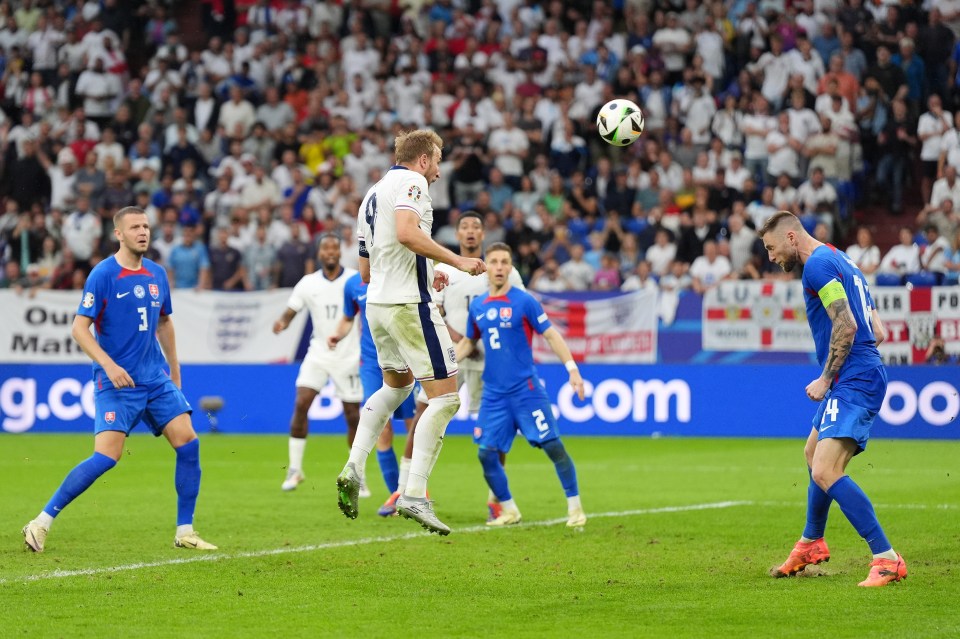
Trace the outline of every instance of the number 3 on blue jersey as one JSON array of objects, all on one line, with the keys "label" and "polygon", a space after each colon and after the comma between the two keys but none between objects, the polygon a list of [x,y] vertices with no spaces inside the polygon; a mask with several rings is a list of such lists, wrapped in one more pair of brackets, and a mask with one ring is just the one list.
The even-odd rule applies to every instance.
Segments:
[{"label": "number 3 on blue jersey", "polygon": [[140,316],[140,323],[138,327],[139,331],[148,331],[148,326],[147,311],[146,307],[138,307],[137,310]]},{"label": "number 3 on blue jersey", "polygon": [[370,236],[367,241],[368,244],[372,245],[374,239],[375,229],[375,224],[377,213],[377,197],[375,191],[368,200],[364,213],[365,219],[370,229]]}]

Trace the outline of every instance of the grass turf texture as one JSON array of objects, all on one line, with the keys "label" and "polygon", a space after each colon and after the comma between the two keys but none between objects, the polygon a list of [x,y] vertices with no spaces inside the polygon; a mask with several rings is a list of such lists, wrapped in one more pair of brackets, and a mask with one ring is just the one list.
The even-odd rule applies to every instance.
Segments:
[{"label": "grass turf texture", "polygon": [[[543,454],[518,441],[507,465],[524,525],[493,531],[484,527],[486,490],[473,444],[465,437],[448,437],[430,485],[438,514],[454,531],[447,539],[424,534],[414,522],[374,514],[386,495],[374,458],[367,465],[374,498],[362,500],[359,520],[347,521],[336,507],[335,479],[347,454],[342,437],[312,437],[307,447],[306,480],[294,493],[281,493],[287,445],[285,437],[204,436],[201,445],[204,474],[196,528],[222,550],[204,555],[172,548],[175,501],[173,482],[174,457],[165,441],[142,435],[130,438],[122,462],[58,518],[42,555],[22,552],[21,526],[38,512],[67,471],[92,449],[89,435],[1,435],[0,633],[4,637],[542,637],[805,637],[820,630],[832,637],[955,637],[960,635],[960,527],[959,442],[875,441],[851,466],[852,474],[874,501],[889,538],[908,561],[910,575],[906,582],[880,589],[856,588],[868,572],[869,552],[834,504],[826,534],[833,557],[816,578],[772,579],[767,571],[784,559],[803,527],[807,476],[802,464],[802,440],[568,438],[588,515],[728,502],[749,502],[708,509],[591,518],[583,531],[533,523],[566,517],[565,499],[551,465]],[[155,562],[162,565],[106,573],[110,567]],[[50,575],[88,569],[95,574]]]}]

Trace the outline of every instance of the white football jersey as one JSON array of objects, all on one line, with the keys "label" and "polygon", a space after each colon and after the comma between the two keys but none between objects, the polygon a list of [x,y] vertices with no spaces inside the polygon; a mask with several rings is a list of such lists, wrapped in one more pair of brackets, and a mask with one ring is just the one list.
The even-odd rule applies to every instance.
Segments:
[{"label": "white football jersey", "polygon": [[[436,264],[437,270],[447,273],[450,282],[439,292],[433,291],[433,302],[443,309],[445,322],[454,330],[465,336],[469,311],[469,306],[473,299],[489,292],[489,281],[487,271],[475,277],[446,264]],[[512,286],[521,290],[525,290],[520,274],[514,266],[509,277],[509,281]]]},{"label": "white football jersey", "polygon": [[345,284],[357,271],[350,268],[343,267],[336,279],[328,280],[322,270],[304,276],[294,288],[287,303],[290,309],[299,312],[305,307],[309,310],[313,326],[313,332],[307,356],[309,358],[342,362],[347,365],[355,360],[359,361],[359,323],[355,322],[347,336],[339,342],[336,348],[331,350],[326,343],[327,337],[335,333],[339,320],[344,314],[344,292]]},{"label": "white football jersey", "polygon": [[394,166],[366,193],[359,210],[357,235],[360,246],[360,256],[370,258],[370,283],[366,301],[373,304],[401,304],[430,302],[433,279],[433,261],[411,251],[400,243],[397,236],[396,209],[411,210],[419,216],[419,227],[429,238],[432,229],[433,209],[426,178],[421,174],[401,166]]}]

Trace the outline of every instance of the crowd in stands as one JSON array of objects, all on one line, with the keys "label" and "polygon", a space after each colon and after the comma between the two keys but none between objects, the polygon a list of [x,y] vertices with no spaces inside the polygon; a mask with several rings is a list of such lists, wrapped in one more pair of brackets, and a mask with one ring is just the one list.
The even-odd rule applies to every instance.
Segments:
[{"label": "crowd in stands", "polygon": [[[148,211],[154,234],[150,256],[165,266],[175,287],[251,291],[291,286],[312,269],[317,238],[330,232],[341,237],[345,265],[357,263],[356,218],[363,193],[392,163],[392,138],[402,129],[431,126],[445,138],[440,181],[432,186],[436,240],[456,248],[455,227],[462,211],[477,210],[485,221],[487,242],[507,241],[526,284],[538,291],[644,289],[703,291],[724,279],[791,278],[770,262],[754,231],[777,209],[795,210],[817,239],[838,243],[854,232],[853,208],[865,203],[903,216],[900,243],[883,251],[872,243],[868,219],[848,251],[873,282],[894,284],[914,275],[930,282],[956,283],[960,269],[960,185],[956,175],[960,162],[960,3],[950,0],[903,3],[851,0],[651,0],[589,1],[477,0],[327,2],[202,0],[195,8],[143,1],[23,0],[0,2],[0,233],[1,287],[79,289],[91,267],[115,250],[111,216],[130,203]],[[595,115],[605,100],[626,97],[641,105],[647,126],[639,142],[622,149],[605,144],[595,132]],[[183,26],[169,16],[202,10],[203,46],[188,48],[181,40]],[[920,192],[925,206],[907,215],[905,201],[912,190]]]}]

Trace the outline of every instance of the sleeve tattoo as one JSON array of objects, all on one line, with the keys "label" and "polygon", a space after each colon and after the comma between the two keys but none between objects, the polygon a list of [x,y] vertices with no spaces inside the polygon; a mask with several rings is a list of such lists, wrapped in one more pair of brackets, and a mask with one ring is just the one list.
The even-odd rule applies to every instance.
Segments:
[{"label": "sleeve tattoo", "polygon": [[846,297],[833,301],[826,309],[832,323],[832,329],[828,354],[822,376],[832,380],[840,370],[850,352],[857,330],[856,322]]}]

